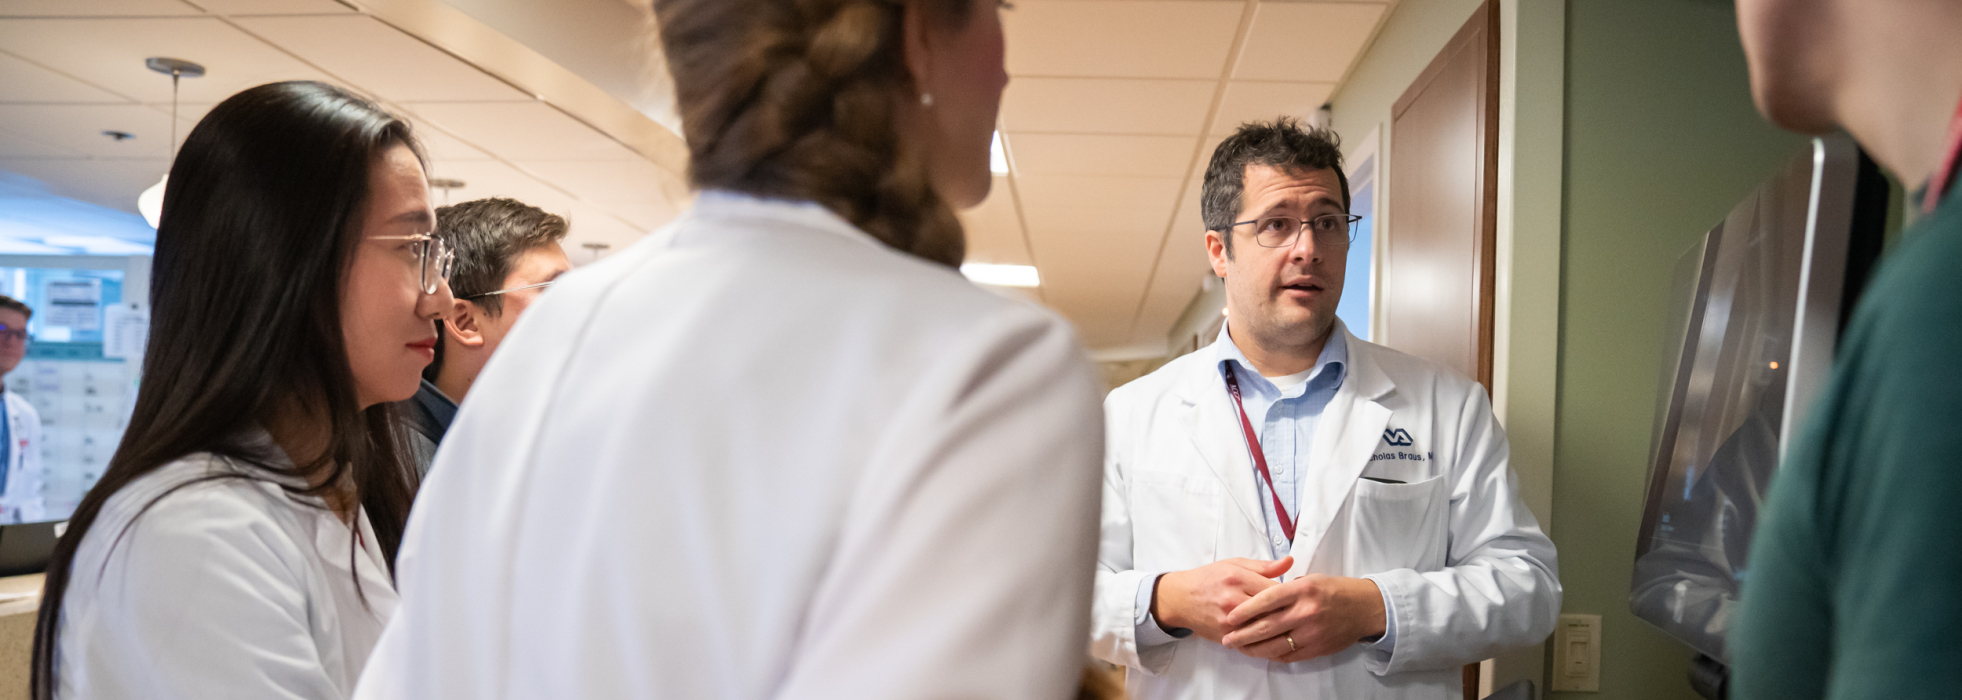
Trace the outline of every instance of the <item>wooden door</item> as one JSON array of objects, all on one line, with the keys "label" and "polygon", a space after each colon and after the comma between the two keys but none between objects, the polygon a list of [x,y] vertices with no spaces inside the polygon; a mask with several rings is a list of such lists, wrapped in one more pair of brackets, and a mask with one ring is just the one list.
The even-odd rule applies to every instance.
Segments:
[{"label": "wooden door", "polygon": [[1387,196],[1388,214],[1381,246],[1380,318],[1383,344],[1438,362],[1491,388],[1496,220],[1498,69],[1497,13],[1489,1],[1476,12],[1393,106]]}]

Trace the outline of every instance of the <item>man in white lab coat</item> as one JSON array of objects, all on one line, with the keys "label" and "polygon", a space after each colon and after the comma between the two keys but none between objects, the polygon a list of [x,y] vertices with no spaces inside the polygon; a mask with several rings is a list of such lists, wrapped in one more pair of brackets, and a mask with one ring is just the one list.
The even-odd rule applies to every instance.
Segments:
[{"label": "man in white lab coat", "polygon": [[[41,453],[41,422],[37,411],[26,399],[10,390],[4,392],[0,418],[0,523],[36,522],[45,518],[45,499],[42,492],[44,473]],[[26,304],[10,297],[0,296],[0,377],[11,373],[23,359],[27,341],[27,324],[32,312]]]},{"label": "man in white lab coat", "polygon": [[1561,602],[1554,548],[1518,497],[1505,438],[1481,386],[1430,362],[1354,338],[1335,317],[1352,233],[1348,188],[1334,134],[1286,120],[1245,125],[1218,147],[1205,178],[1202,205],[1210,263],[1226,283],[1228,319],[1217,341],[1111,393],[1105,402],[1109,436],[1092,646],[1097,657],[1129,668],[1127,688],[1135,698],[1456,698],[1461,690],[1460,666],[1543,640],[1553,629]]}]

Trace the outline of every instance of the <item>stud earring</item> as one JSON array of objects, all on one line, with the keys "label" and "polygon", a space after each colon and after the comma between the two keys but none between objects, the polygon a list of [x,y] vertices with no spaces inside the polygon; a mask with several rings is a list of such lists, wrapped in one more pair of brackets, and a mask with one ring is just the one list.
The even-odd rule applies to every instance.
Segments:
[{"label": "stud earring", "polygon": [[920,93],[920,101],[922,106],[927,107],[932,107],[934,104],[933,96],[927,92]]}]

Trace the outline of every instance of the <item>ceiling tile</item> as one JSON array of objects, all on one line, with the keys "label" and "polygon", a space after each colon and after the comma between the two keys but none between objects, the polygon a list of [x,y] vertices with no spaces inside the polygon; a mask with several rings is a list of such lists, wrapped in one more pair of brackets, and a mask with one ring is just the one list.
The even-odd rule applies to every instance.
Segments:
[{"label": "ceiling tile", "polygon": [[1014,76],[1139,77],[1217,79],[1223,69],[1239,26],[1244,4],[1186,0],[1180,1],[1096,0],[1067,2],[1027,0],[1003,15],[1007,44],[1007,68]]},{"label": "ceiling tile", "polygon": [[558,160],[638,160],[642,157],[614,140],[545,103],[539,102],[507,102],[451,103],[411,103],[403,105],[409,111],[466,141],[511,161]]},{"label": "ceiling tile", "polygon": [[1192,136],[1073,135],[1012,132],[1005,137],[1014,170],[1020,176],[1067,175],[1107,175],[1161,177],[1184,177],[1193,158],[1196,139]]},{"label": "ceiling tile", "polygon": [[1130,337],[1131,343],[1146,343],[1165,340],[1173,324],[1184,310],[1211,272],[1206,253],[1203,227],[1196,212],[1198,187],[1194,187],[1191,194],[1181,206],[1174,225],[1164,241],[1149,287],[1145,292]]},{"label": "ceiling tile", "polygon": [[988,197],[979,205],[960,214],[967,241],[966,261],[980,263],[1026,265],[1032,264],[1020,219],[1015,208],[1015,199],[1008,176],[996,175]]},{"label": "ceiling tile", "polygon": [[126,103],[130,100],[23,60],[10,54],[0,52],[0,85],[8,86],[0,94],[0,103]]},{"label": "ceiling tile", "polygon": [[1219,135],[1230,134],[1242,123],[1259,120],[1267,121],[1283,115],[1306,119],[1328,100],[1334,87],[1332,83],[1266,82],[1233,81],[1229,83],[1214,122],[1212,133]]},{"label": "ceiling tile", "polygon": [[568,210],[560,213],[567,218],[569,226],[567,237],[562,245],[571,261],[576,265],[592,262],[599,256],[583,246],[588,243],[603,243],[609,246],[603,252],[609,254],[619,251],[631,245],[645,235],[647,230],[623,220],[602,209],[587,205],[575,204]]},{"label": "ceiling tile", "polygon": [[328,81],[329,77],[215,17],[111,19],[0,19],[0,44],[13,54],[110,91],[148,103],[168,104],[172,98],[171,79],[144,67],[146,57],[167,56],[198,62],[207,68],[206,76],[181,80],[181,99],[186,102],[216,103],[248,87],[282,80],[303,79]]},{"label": "ceiling tile", "polygon": [[514,164],[549,182],[589,200],[667,200],[670,192],[669,178],[659,168],[644,160],[571,161],[567,160],[547,160],[543,161],[519,161]]},{"label": "ceiling tile", "polygon": [[83,156],[79,151],[60,147],[41,141],[14,134],[0,129],[0,158],[78,158]]},{"label": "ceiling tile", "polygon": [[1232,75],[1235,80],[1297,81],[1335,83],[1339,81],[1371,36],[1386,7],[1382,4],[1327,2],[1287,3],[1263,2],[1258,6],[1256,16]]},{"label": "ceiling tile", "polygon": [[11,17],[72,16],[134,16],[189,15],[202,13],[198,8],[179,0],[4,0],[0,5],[0,15]]},{"label": "ceiling tile", "polygon": [[163,159],[137,160],[75,159],[0,159],[0,169],[35,178],[47,185],[55,194],[131,213],[136,213],[136,199],[141,192],[156,183],[169,164]]},{"label": "ceiling tile", "polygon": [[1043,280],[1043,299],[1076,321],[1091,347],[1121,344],[1127,339],[1131,323],[1178,194],[1179,178],[1053,177],[1017,177],[1034,256]]},{"label": "ceiling tile", "polygon": [[501,162],[487,161],[456,161],[431,163],[429,175],[433,178],[446,178],[462,180],[465,185],[448,193],[446,202],[442,193],[437,194],[438,205],[459,203],[489,197],[511,198],[554,213],[565,214],[571,211],[574,200],[565,193],[538,179]]},{"label": "ceiling tile", "polygon": [[[167,158],[169,154],[170,122],[168,115],[142,105],[72,105],[12,104],[0,106],[0,123],[13,133],[56,148],[98,158]],[[116,141],[102,134],[106,129],[131,133],[135,138]],[[180,129],[178,137],[182,138],[188,129]]]},{"label": "ceiling tile", "polygon": [[1011,82],[1004,96],[1001,121],[1012,132],[1090,133],[1149,135],[1190,135],[1200,133],[1218,81],[1207,80],[1086,79],[1078,78],[1022,78]]},{"label": "ceiling tile", "polygon": [[371,17],[356,15],[335,16],[259,17],[234,20],[238,25],[375,96],[394,102],[447,101],[532,101],[532,97],[443,51]]},{"label": "ceiling tile", "polygon": [[355,14],[357,10],[334,0],[195,0],[210,13],[229,16],[323,14]]},{"label": "ceiling tile", "polygon": [[491,156],[483,151],[430,124],[412,120],[413,132],[422,144],[431,162],[441,162],[465,160],[492,160]]}]

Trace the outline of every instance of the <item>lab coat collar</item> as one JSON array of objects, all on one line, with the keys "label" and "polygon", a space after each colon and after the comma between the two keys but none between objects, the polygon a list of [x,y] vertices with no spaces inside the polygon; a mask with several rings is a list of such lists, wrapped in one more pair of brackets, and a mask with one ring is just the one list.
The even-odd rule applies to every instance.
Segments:
[{"label": "lab coat collar", "polygon": [[788,224],[799,227],[829,232],[869,245],[880,246],[885,245],[820,204],[811,201],[761,197],[741,192],[711,189],[700,192],[689,214],[691,218],[709,221],[744,222],[768,226]]},{"label": "lab coat collar", "polygon": [[[1394,385],[1374,360],[1375,347],[1357,339],[1338,321],[1336,327],[1348,357],[1345,379],[1325,410],[1316,430],[1315,449],[1306,462],[1307,472],[1314,481],[1307,498],[1302,499],[1292,551],[1298,555],[1290,577],[1300,575],[1310,564],[1311,555],[1358,479],[1392,412],[1378,401],[1394,390]],[[1259,504],[1255,473],[1243,434],[1234,428],[1238,421],[1217,362],[1192,363],[1174,393],[1186,408],[1180,420],[1206,465],[1225,486],[1229,497],[1258,541],[1265,541],[1265,516]],[[1232,344],[1223,331],[1218,343]],[[1212,358],[1225,351],[1215,346]]]},{"label": "lab coat collar", "polygon": [[[1288,398],[1299,397],[1318,381],[1329,381],[1338,388],[1346,378],[1348,360],[1346,328],[1338,318],[1334,327],[1310,371],[1308,380],[1282,391],[1275,386],[1253,366],[1230,336],[1228,323],[1223,325],[1213,347],[1218,367],[1232,363],[1238,365],[1237,376],[1244,390],[1260,395]],[[1323,379],[1325,373],[1332,373],[1330,380]]]}]

